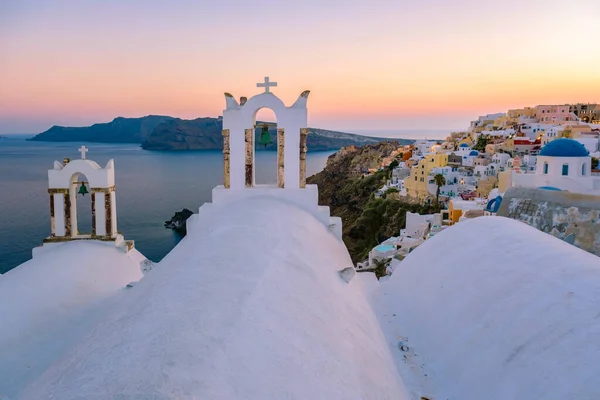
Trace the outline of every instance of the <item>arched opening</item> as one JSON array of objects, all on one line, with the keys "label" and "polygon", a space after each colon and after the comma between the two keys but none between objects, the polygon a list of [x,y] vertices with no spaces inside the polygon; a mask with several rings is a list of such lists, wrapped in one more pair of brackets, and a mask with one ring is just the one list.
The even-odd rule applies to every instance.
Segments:
[{"label": "arched opening", "polygon": [[562,170],[562,176],[568,176],[569,170],[569,166],[566,162],[564,165],[563,163]]},{"label": "arched opening", "polygon": [[93,220],[94,216],[91,191],[88,179],[83,173],[75,173],[71,178],[71,184],[69,190],[69,194],[71,206],[71,236],[91,236],[93,231]]},{"label": "arched opening", "polygon": [[254,129],[255,146],[254,147],[254,184],[259,185],[276,185],[278,173],[277,154],[277,119],[275,113],[270,108],[262,108],[257,111],[255,118]]},{"label": "arched opening", "polygon": [[543,168],[543,172],[544,174],[548,174],[548,169],[549,167],[547,162],[544,162]]},{"label": "arched opening", "polygon": [[586,163],[583,163],[582,166],[581,172],[582,176],[585,176],[586,174]]}]

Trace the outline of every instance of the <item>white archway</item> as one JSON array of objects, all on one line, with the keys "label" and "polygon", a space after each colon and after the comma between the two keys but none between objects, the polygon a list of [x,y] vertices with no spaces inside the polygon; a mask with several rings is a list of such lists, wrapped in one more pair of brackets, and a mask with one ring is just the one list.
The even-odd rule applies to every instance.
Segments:
[{"label": "white archway", "polygon": [[[254,162],[246,162],[247,168],[249,164],[252,174],[250,179],[246,178],[246,183],[250,180],[251,186],[270,185],[276,184],[278,173],[276,153],[273,149],[277,150],[278,143],[277,132],[278,127],[276,114],[270,108],[260,108],[255,115],[255,120],[252,138],[255,140],[251,155]],[[269,145],[269,151],[265,151],[267,146],[262,146],[260,142],[262,136],[263,122],[267,127],[271,141]],[[264,179],[260,180],[261,176]]]},{"label": "white archway", "polygon": [[[114,161],[110,159],[103,169],[96,162],[85,159],[86,148],[82,146],[82,159],[71,161],[67,157],[62,162],[54,161],[54,168],[48,171],[49,183],[51,227],[51,234],[47,241],[56,241],[78,239],[91,239],[113,240],[117,235],[115,182]],[[77,223],[77,212],[76,199],[81,182],[78,178],[81,174],[87,178],[86,185],[91,198],[92,231],[90,235],[79,235]]]},{"label": "white archway", "polygon": [[256,115],[259,110],[265,108],[272,110],[276,117],[278,129],[277,137],[278,145],[278,188],[295,189],[305,187],[306,136],[307,132],[307,111],[306,104],[310,91],[304,91],[292,106],[286,107],[282,100],[269,91],[269,87],[277,84],[270,83],[266,77],[265,82],[261,87],[265,87],[265,92],[248,99],[242,97],[239,104],[230,93],[225,93],[226,108],[223,112],[224,160],[224,179],[226,188],[238,189],[255,186],[254,173],[255,154],[254,149],[254,127],[256,120]]},{"label": "white archway", "polygon": [[[89,179],[82,173],[75,173],[71,179],[70,195],[71,201],[71,212],[72,236],[91,236],[95,231],[95,208],[94,197],[89,189]],[[80,188],[85,188],[81,195]]]},{"label": "white archway", "polygon": [[[223,112],[223,136],[224,184],[212,189],[212,203],[204,203],[200,208],[198,217],[192,216],[188,222],[188,232],[204,228],[196,223],[203,213],[212,213],[212,207],[234,207],[245,200],[258,197],[265,198],[273,198],[299,207],[312,215],[340,240],[342,240],[342,220],[338,217],[331,217],[329,206],[319,206],[318,185],[306,185],[306,141],[308,133],[306,104],[310,92],[304,90],[292,106],[288,107],[276,96],[268,90],[271,84],[266,77],[265,84],[256,85],[265,88],[265,92],[248,99],[241,97],[239,103],[230,93],[225,93],[226,108]],[[267,108],[273,111],[277,120],[278,152],[278,185],[254,185],[254,179],[246,179],[254,173],[254,128],[257,112],[263,108]]]}]

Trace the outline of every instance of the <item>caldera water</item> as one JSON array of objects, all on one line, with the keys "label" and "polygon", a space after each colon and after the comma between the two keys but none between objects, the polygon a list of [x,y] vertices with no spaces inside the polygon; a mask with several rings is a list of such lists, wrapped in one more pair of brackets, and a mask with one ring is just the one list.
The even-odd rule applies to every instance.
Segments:
[{"label": "caldera water", "polygon": [[[15,136],[0,139],[0,275],[31,258],[31,249],[41,244],[50,232],[48,181],[47,171],[53,168],[53,162],[67,157],[74,159],[81,157],[78,149],[82,144],[90,148],[86,157],[105,167],[109,159],[115,159],[118,229],[126,238],[134,240],[136,248],[152,261],[158,262],[182,239],[178,233],[164,227],[164,222],[170,219],[176,211],[187,208],[195,212],[205,202],[210,202],[212,188],[223,183],[223,161],[221,151],[167,152],[156,152],[144,150],[137,144],[115,144],[25,141],[28,136]],[[256,151],[256,175],[258,184],[276,183],[276,151]],[[77,205],[79,228],[81,232],[91,231],[91,209],[90,196],[78,195]],[[328,157],[333,151],[325,152],[309,152],[307,156],[307,177],[324,169]]]}]

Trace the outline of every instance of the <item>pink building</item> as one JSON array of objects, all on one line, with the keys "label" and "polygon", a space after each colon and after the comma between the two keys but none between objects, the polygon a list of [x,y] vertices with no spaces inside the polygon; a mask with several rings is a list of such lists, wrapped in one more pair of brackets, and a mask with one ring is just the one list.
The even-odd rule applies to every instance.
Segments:
[{"label": "pink building", "polygon": [[569,105],[540,105],[536,107],[536,117],[539,123],[556,123],[560,124],[569,121],[576,121],[577,119],[576,115],[571,112]]}]

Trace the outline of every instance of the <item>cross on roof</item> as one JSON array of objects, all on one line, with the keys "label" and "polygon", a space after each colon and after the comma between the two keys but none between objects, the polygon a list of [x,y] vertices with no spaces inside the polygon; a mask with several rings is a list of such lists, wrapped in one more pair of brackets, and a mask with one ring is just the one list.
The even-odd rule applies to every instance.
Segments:
[{"label": "cross on roof", "polygon": [[81,159],[86,159],[86,154],[88,150],[85,146],[81,146],[79,149],[79,151],[81,154]]},{"label": "cross on roof", "polygon": [[265,93],[270,93],[270,87],[275,87],[277,86],[277,82],[270,82],[269,77],[265,77],[264,79],[264,83],[257,83],[257,87],[264,87],[265,89]]}]

